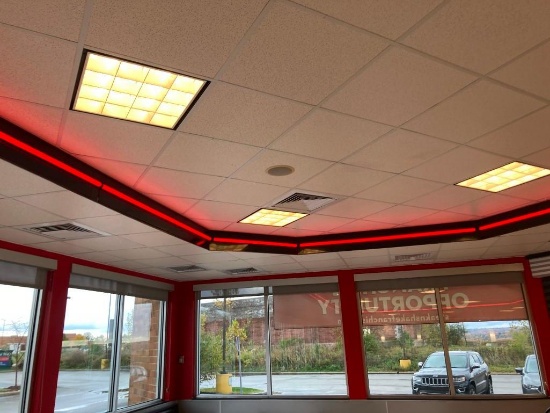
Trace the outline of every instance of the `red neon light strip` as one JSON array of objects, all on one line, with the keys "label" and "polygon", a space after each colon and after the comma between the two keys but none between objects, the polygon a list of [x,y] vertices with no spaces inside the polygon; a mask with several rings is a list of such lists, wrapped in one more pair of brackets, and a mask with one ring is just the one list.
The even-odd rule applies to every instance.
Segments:
[{"label": "red neon light strip", "polygon": [[102,189],[117,197],[142,209],[166,221],[179,227],[200,237],[201,238],[209,241],[211,238],[210,236],[183,223],[137,200],[107,185],[103,185]]},{"label": "red neon light strip", "polygon": [[548,214],[550,213],[550,208],[548,208],[543,210],[531,213],[500,221],[478,227],[481,231],[509,224],[514,223],[533,218]]},{"label": "red neon light strip", "polygon": [[0,139],[1,139],[10,144],[55,166],[67,172],[72,175],[81,179],[87,182],[96,187],[101,187],[102,183],[98,180],[56,159],[51,156],[24,143],[0,131]]},{"label": "red neon light strip", "polygon": [[469,233],[473,233],[477,230],[474,228],[462,228],[464,229],[445,230],[404,234],[390,235],[384,236],[337,240],[323,241],[304,243],[300,244],[300,247],[308,247],[325,246],[360,243],[366,243],[384,241],[399,240],[417,238],[437,236],[461,234]]},{"label": "red neon light strip", "polygon": [[213,242],[225,243],[234,244],[243,244],[260,245],[280,247],[294,248],[298,247],[297,243],[290,243],[270,241],[250,240],[245,239],[225,238],[213,238]]}]

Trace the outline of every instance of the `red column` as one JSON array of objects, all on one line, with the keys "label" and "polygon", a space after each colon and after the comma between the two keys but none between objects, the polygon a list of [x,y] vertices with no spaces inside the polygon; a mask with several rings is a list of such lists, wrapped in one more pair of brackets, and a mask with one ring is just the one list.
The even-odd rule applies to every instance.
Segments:
[{"label": "red column", "polygon": [[192,399],[195,395],[195,374],[196,364],[195,360],[196,348],[196,310],[195,295],[191,284],[187,283],[176,284],[175,289],[170,295],[167,310],[165,373],[165,383],[164,400],[171,401],[185,399]]},{"label": "red column", "polygon": [[348,272],[338,274],[343,333],[349,398],[352,399],[363,399],[367,398],[364,356],[362,344],[362,335],[360,315],[353,274]]},{"label": "red column", "polygon": [[545,298],[541,279],[533,278],[530,267],[528,262],[524,262],[524,280],[530,308],[531,320],[531,324],[535,340],[538,344],[538,359],[547,396],[550,396],[550,387],[548,381],[550,377],[550,317],[549,312]]},{"label": "red column", "polygon": [[36,346],[33,373],[33,382],[31,387],[29,413],[43,413],[54,412],[58,375],[60,362],[64,323],[71,268],[71,261],[59,260],[57,269],[48,274],[46,286],[43,293],[41,311]]}]

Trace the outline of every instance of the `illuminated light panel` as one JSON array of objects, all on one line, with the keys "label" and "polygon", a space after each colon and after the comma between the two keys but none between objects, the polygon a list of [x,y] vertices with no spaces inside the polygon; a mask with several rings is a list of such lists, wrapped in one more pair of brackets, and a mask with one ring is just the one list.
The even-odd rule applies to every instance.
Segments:
[{"label": "illuminated light panel", "polygon": [[269,226],[282,227],[308,215],[309,214],[284,211],[273,210],[267,209],[262,209],[258,211],[238,222],[246,224],[263,225]]},{"label": "illuminated light panel", "polygon": [[464,181],[455,185],[492,192],[499,192],[530,181],[546,176],[550,174],[550,170],[518,162],[513,162]]},{"label": "illuminated light panel", "polygon": [[472,233],[476,232],[476,228],[465,228],[461,229],[445,230],[422,232],[405,234],[401,234],[382,236],[356,238],[310,242],[301,243],[299,247],[308,247],[323,246],[340,245],[360,243],[380,242],[387,241],[410,239],[428,237],[454,235]]},{"label": "illuminated light panel", "polygon": [[0,131],[0,139],[30,154],[47,162],[92,185],[96,187],[101,187],[102,183],[98,180],[82,172],[59,160],[16,139]]},{"label": "illuminated light panel", "polygon": [[166,221],[200,237],[201,238],[210,241],[211,237],[210,236],[167,215],[158,210],[135,199],[130,196],[123,193],[107,185],[103,185],[102,189],[111,194],[129,203],[138,207],[143,210],[148,212]]},{"label": "illuminated light panel", "polygon": [[205,81],[178,74],[133,63],[93,53],[88,52],[73,107],[74,110],[173,129],[175,128],[198,94],[205,87]]},{"label": "illuminated light panel", "polygon": [[273,241],[251,240],[247,239],[225,238],[221,238],[215,237],[212,242],[222,243],[237,244],[258,245],[280,247],[297,248],[298,244],[296,243],[290,243]]}]

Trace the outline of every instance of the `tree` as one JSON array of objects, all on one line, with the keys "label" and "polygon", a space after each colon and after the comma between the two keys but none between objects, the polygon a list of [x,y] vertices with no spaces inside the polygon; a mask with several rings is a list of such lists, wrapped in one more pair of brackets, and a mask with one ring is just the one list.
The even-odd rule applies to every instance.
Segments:
[{"label": "tree", "polygon": [[212,332],[206,331],[206,325],[207,317],[205,314],[201,314],[200,319],[200,382],[210,380],[214,378],[218,372],[221,364],[222,364],[222,338],[219,332]]},{"label": "tree", "polygon": [[403,359],[408,359],[410,356],[409,351],[412,347],[413,345],[413,341],[409,334],[405,331],[401,331],[401,332],[397,340],[397,342],[400,346],[402,349],[403,355]]},{"label": "tree", "polygon": [[14,332],[15,343],[14,344],[15,348],[12,354],[12,361],[15,368],[15,379],[14,388],[19,390],[18,381],[18,372],[22,365],[24,358],[25,353],[22,349],[22,344],[26,341],[29,324],[24,322],[11,321],[10,325],[10,329]]},{"label": "tree", "polygon": [[447,339],[449,344],[450,345],[460,346],[465,341],[466,333],[465,327],[463,323],[458,323],[454,324],[446,324]]}]

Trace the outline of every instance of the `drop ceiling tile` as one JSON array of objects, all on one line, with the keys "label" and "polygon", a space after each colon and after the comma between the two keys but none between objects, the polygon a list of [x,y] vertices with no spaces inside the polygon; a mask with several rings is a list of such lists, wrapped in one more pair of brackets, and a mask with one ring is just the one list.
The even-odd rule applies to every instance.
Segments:
[{"label": "drop ceiling tile", "polygon": [[181,125],[179,130],[191,133],[261,147],[265,147],[286,130],[309,111],[311,107],[307,105],[221,82],[211,84]]},{"label": "drop ceiling tile", "polygon": [[245,268],[247,265],[252,267],[268,265],[281,264],[296,263],[293,258],[293,256],[287,255],[273,255],[273,256],[253,258],[247,258],[246,261]]},{"label": "drop ceiling tile", "polygon": [[54,241],[38,244],[34,244],[33,247],[62,254],[67,255],[71,255],[89,252],[91,252],[91,249],[81,246],[79,246],[60,241]]},{"label": "drop ceiling tile", "polygon": [[486,252],[487,248],[470,248],[466,249],[462,249],[445,251],[439,251],[436,262],[451,262],[471,260],[477,260],[482,258]]},{"label": "drop ceiling tile", "polygon": [[0,179],[0,194],[6,197],[13,197],[31,194],[45,193],[49,192],[62,191],[62,188],[46,180],[3,160],[0,160],[0,175],[3,179]]},{"label": "drop ceiling tile", "polygon": [[233,179],[227,179],[205,197],[206,200],[256,206],[262,206],[271,205],[277,199],[282,197],[288,192],[288,188],[270,185]]},{"label": "drop ceiling tile", "polygon": [[153,247],[168,246],[179,245],[185,242],[173,236],[160,231],[154,231],[141,234],[136,234],[126,235],[122,237],[132,241],[148,247]]},{"label": "drop ceiling tile", "polygon": [[423,163],[456,147],[457,145],[447,141],[408,131],[402,130],[395,130],[378,139],[364,148],[344,160],[345,163],[372,169],[396,173],[399,173]]},{"label": "drop ceiling tile", "polygon": [[35,2],[30,1],[26,2],[18,0],[3,0],[0,4],[0,22],[30,30],[73,41],[78,41],[85,7],[86,0],[54,0]]},{"label": "drop ceiling tile", "polygon": [[478,219],[478,217],[473,215],[468,215],[462,214],[446,211],[441,211],[430,215],[413,220],[407,223],[407,226],[413,226],[430,225],[451,223],[458,222],[470,221]]},{"label": "drop ceiling tile", "polygon": [[517,159],[533,153],[535,154],[542,150],[550,146],[548,139],[548,130],[550,130],[550,107],[547,107],[488,134],[482,136],[468,143],[468,145],[491,152],[511,157]]},{"label": "drop ceiling tile", "polygon": [[336,260],[341,259],[341,257],[338,253],[334,252],[330,252],[326,253],[310,254],[296,255],[291,258],[296,262],[301,263],[317,261]]},{"label": "drop ceiling tile", "polygon": [[297,263],[288,263],[286,264],[265,265],[261,266],[261,270],[265,271],[272,274],[283,274],[294,273],[298,274],[302,273],[306,271],[305,267]]},{"label": "drop ceiling tile", "polygon": [[140,124],[133,122],[85,113],[75,112],[69,112],[62,137],[61,146],[65,150],[74,154],[125,162],[147,165],[153,160],[170,137],[173,131],[153,126]]},{"label": "drop ceiling tile", "polygon": [[[330,162],[306,157],[272,150],[264,150],[257,156],[231,176],[237,179],[287,187],[294,187],[332,165]],[[267,169],[273,166],[279,166],[286,165],[293,167],[295,170],[292,174],[285,176],[272,176],[266,173]]]},{"label": "drop ceiling tile", "polygon": [[214,220],[232,222],[236,222],[241,220],[254,212],[256,212],[257,208],[248,206],[210,201],[200,201],[192,207],[186,212],[186,216],[194,220]]},{"label": "drop ceiling tile", "polygon": [[340,164],[336,164],[317,175],[311,179],[301,184],[300,187],[306,190],[343,195],[351,196],[394,176],[390,173],[363,168],[355,166]]},{"label": "drop ceiling tile", "polygon": [[222,182],[224,178],[207,175],[157,168],[150,168],[135,187],[138,191],[148,194],[163,195],[175,197],[192,198],[200,199]]},{"label": "drop ceiling tile", "polygon": [[396,39],[441,3],[441,0],[425,0],[410,2],[383,2],[376,0],[358,0],[338,1],[328,2],[324,0],[294,0],[295,2],[353,25],[379,34],[392,39]]},{"label": "drop ceiling tile", "polygon": [[451,184],[457,183],[504,165],[512,161],[512,159],[492,154],[468,147],[461,146],[446,153],[426,163],[405,172],[405,175]]},{"label": "drop ceiling tile", "polygon": [[103,237],[65,241],[69,244],[86,248],[90,249],[95,251],[106,252],[112,255],[113,251],[137,248],[143,247],[141,245],[133,242],[127,239],[120,237],[112,236],[110,237]]},{"label": "drop ceiling tile", "polygon": [[0,199],[0,211],[3,211],[0,215],[0,225],[11,226],[16,226],[32,224],[50,223],[63,220],[63,217],[56,215],[50,213],[34,207],[12,199]]},{"label": "drop ceiling tile", "polygon": [[314,230],[294,228],[286,226],[286,227],[279,228],[272,234],[275,235],[280,236],[303,237],[319,235],[322,235],[326,233],[326,231]]},{"label": "drop ceiling tile", "polygon": [[548,74],[550,71],[550,42],[547,42],[493,73],[490,76],[511,85],[545,98],[550,100],[550,83],[548,80]]},{"label": "drop ceiling tile", "polygon": [[479,81],[408,122],[404,128],[460,143],[464,143],[507,124],[516,119],[531,112],[545,105],[541,101],[487,81]]},{"label": "drop ceiling tile", "polygon": [[124,184],[130,187],[132,187],[146,170],[147,166],[125,162],[114,161],[105,159],[86,156],[81,156],[77,155],[76,157],[82,161]]},{"label": "drop ceiling tile", "polygon": [[[210,262],[200,266],[205,267],[209,270],[225,271],[231,268],[246,268],[252,266],[247,261],[240,259],[236,258],[232,261]],[[227,277],[230,274],[225,273]]]},{"label": "drop ceiling tile", "polygon": [[233,60],[229,61],[222,74],[222,80],[303,102],[317,104],[387,46],[386,42],[359,30],[325,18],[319,14],[289,3],[277,2],[271,4],[264,16]]},{"label": "drop ceiling tile", "polygon": [[184,256],[186,260],[194,264],[204,264],[224,262],[228,262],[235,261],[235,257],[230,254],[226,252],[208,252],[207,254],[189,255]]},{"label": "drop ceiling tile", "polygon": [[550,36],[550,27],[547,23],[550,19],[550,4],[544,0],[537,0],[526,3],[513,0],[488,0],[484,1],[470,0],[455,0],[448,3],[404,39],[404,43],[429,54],[481,73],[486,73],[496,68]]},{"label": "drop ceiling tile", "polygon": [[24,245],[30,245],[34,244],[47,242],[52,239],[30,233],[14,228],[4,227],[6,228],[0,228],[0,238],[1,240]]},{"label": "drop ceiling tile", "polygon": [[69,191],[62,191],[60,192],[51,192],[42,194],[22,196],[17,198],[17,200],[29,205],[31,205],[64,218],[73,219],[113,215],[117,215],[116,212],[101,205]]},{"label": "drop ceiling tile", "polygon": [[224,230],[230,225],[235,222],[227,221],[212,220],[202,219],[195,219],[194,221],[201,226],[210,230]]},{"label": "drop ceiling tile", "polygon": [[146,260],[150,259],[168,257],[168,254],[160,251],[153,248],[142,248],[138,248],[119,250],[113,251],[111,254],[126,260]]},{"label": "drop ceiling tile", "polygon": [[[113,235],[124,235],[140,233],[153,232],[155,231],[155,229],[126,216],[117,214],[117,215],[88,218],[79,219],[79,223],[86,225]],[[135,244],[141,246],[139,244]]]},{"label": "drop ceiling tile", "polygon": [[[326,216],[316,215],[309,215],[286,226],[291,228],[311,230],[316,231],[329,231],[333,229],[354,221],[352,219],[337,217]],[[278,235],[280,233],[275,233]]]},{"label": "drop ceiling tile", "polygon": [[474,76],[463,72],[410,51],[400,48],[391,48],[382,54],[359,75],[326,101],[323,106],[337,111],[388,124],[398,126],[433,106],[475,80]]},{"label": "drop ceiling tile", "polygon": [[156,201],[170,209],[182,215],[199,200],[195,199],[191,199],[178,197],[168,196],[162,195],[150,194],[147,196]]},{"label": "drop ceiling tile", "polygon": [[246,224],[234,222],[224,228],[225,231],[240,232],[258,234],[271,234],[275,232],[278,227],[262,225]]},{"label": "drop ceiling tile", "polygon": [[396,204],[402,203],[442,188],[446,185],[445,184],[401,175],[396,175],[381,183],[355,195],[356,197],[361,198]]},{"label": "drop ceiling tile", "polygon": [[142,271],[150,267],[147,263],[146,260],[142,260],[146,262],[139,262],[136,260],[119,260],[121,261],[117,261],[114,265],[119,268],[122,268],[130,270],[137,270]]},{"label": "drop ceiling tile", "polygon": [[345,258],[344,260],[350,269],[363,269],[377,267],[384,267],[390,265],[389,257],[386,255],[382,255],[380,256],[357,257],[355,258]]},{"label": "drop ceiling tile", "polygon": [[155,162],[155,166],[164,168],[226,177],[236,171],[239,167],[247,162],[261,150],[256,147],[199,136],[187,134],[177,134],[162,151]]},{"label": "drop ceiling tile", "polygon": [[478,190],[451,185],[448,186],[412,200],[405,203],[407,205],[416,206],[422,208],[429,208],[443,211],[456,206],[482,198],[487,196],[489,194]]},{"label": "drop ceiling tile", "polygon": [[[545,177],[505,190],[504,194],[518,198],[521,198],[534,201],[544,200],[550,198],[550,177]],[[550,165],[546,165],[547,169]]]},{"label": "drop ceiling tile", "polygon": [[388,258],[388,249],[384,248],[377,249],[358,250],[346,251],[342,251],[337,254],[342,258],[346,260],[352,258],[364,258],[380,256]]},{"label": "drop ceiling tile", "polygon": [[209,251],[201,247],[197,246],[193,244],[183,242],[179,245],[167,246],[160,246],[155,249],[166,253],[171,255],[178,256],[196,255],[203,254],[210,254]]},{"label": "drop ceiling tile", "polygon": [[116,257],[115,256],[105,252],[101,252],[93,251],[95,252],[77,253],[73,254],[74,257],[85,260],[94,262],[103,263],[110,263],[114,262],[121,261],[120,258]]},{"label": "drop ceiling tile", "polygon": [[390,131],[392,127],[345,115],[318,108],[313,111],[298,124],[269,146],[273,149],[308,156],[316,158],[337,161],[351,154],[380,136]]},{"label": "drop ceiling tile", "polygon": [[86,44],[104,50],[152,62],[172,68],[213,77],[221,67],[265,5],[266,0],[252,0],[224,1],[222,8],[217,0],[195,0],[174,3],[169,7],[159,7],[157,3],[141,2],[132,3],[130,8],[127,4],[102,0],[94,3]]},{"label": "drop ceiling tile", "polygon": [[329,271],[334,270],[347,269],[347,265],[346,265],[345,261],[340,258],[333,258],[335,259],[320,260],[312,261],[307,261],[301,262],[302,266],[309,270],[322,271]]},{"label": "drop ceiling tile", "polygon": [[373,214],[366,217],[370,220],[377,222],[399,225],[408,223],[409,222],[432,214],[436,212],[435,210],[402,205],[398,205]]},{"label": "drop ceiling tile", "polygon": [[459,242],[443,243],[441,244],[440,253],[444,251],[456,250],[471,249],[476,249],[483,250],[494,244],[497,238],[489,238],[483,240],[465,241]]},{"label": "drop ceiling tile", "polygon": [[322,215],[326,215],[339,217],[360,219],[375,213],[386,209],[392,207],[392,204],[354,198],[346,198],[325,207],[320,210],[315,212],[315,214]]},{"label": "drop ceiling tile", "polygon": [[487,196],[449,209],[450,212],[472,215],[480,217],[484,217],[515,209],[525,205],[527,201],[523,199],[511,197],[499,194],[493,194],[493,193]]},{"label": "drop ceiling tile", "polygon": [[62,108],[64,107],[69,88],[74,85],[71,76],[76,50],[76,44],[63,40],[0,24],[0,57],[0,78],[8,80],[0,83],[0,96]]},{"label": "drop ceiling tile", "polygon": [[515,257],[522,257],[534,252],[541,246],[546,244],[538,242],[540,243],[535,243],[523,244],[519,243],[514,245],[492,246],[487,249],[481,258]]},{"label": "drop ceiling tile", "polygon": [[344,233],[365,231],[369,231],[385,229],[389,229],[394,227],[394,225],[386,223],[375,222],[366,220],[357,220],[336,228],[330,231],[332,233]]},{"label": "drop ceiling tile", "polygon": [[61,109],[43,105],[36,104],[18,100],[0,97],[0,117],[20,127],[42,139],[54,145],[57,139],[63,111]]},{"label": "drop ceiling tile", "polygon": [[497,246],[511,245],[524,244],[544,243],[550,241],[550,235],[547,233],[532,233],[519,235],[511,234],[507,234],[503,236],[498,237],[492,245]]},{"label": "drop ceiling tile", "polygon": [[547,148],[547,149],[539,151],[523,158],[534,165],[550,169],[550,148]]}]

